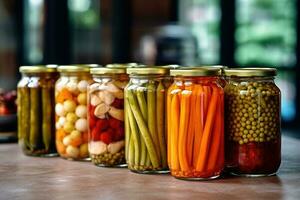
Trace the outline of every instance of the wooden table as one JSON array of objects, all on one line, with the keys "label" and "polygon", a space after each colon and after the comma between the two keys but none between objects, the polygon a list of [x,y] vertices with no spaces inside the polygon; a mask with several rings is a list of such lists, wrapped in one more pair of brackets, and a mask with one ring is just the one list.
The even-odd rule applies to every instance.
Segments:
[{"label": "wooden table", "polygon": [[70,161],[59,158],[40,158],[24,156],[16,144],[0,144],[0,198],[5,200],[18,199],[24,200],[28,199],[32,200],[36,199],[41,200],[66,199],[115,199],[119,200],[130,199],[141,199],[145,200],[150,199],[168,199],[172,200],[185,199],[193,200],[194,199],[220,199],[224,200],[241,199],[300,199],[300,140],[288,137],[283,137],[283,159],[281,167],[277,176],[262,178],[251,178],[229,177],[212,181],[196,182],[178,180],[168,175],[141,175],[133,173],[125,169],[99,168],[88,162],[78,162]]}]

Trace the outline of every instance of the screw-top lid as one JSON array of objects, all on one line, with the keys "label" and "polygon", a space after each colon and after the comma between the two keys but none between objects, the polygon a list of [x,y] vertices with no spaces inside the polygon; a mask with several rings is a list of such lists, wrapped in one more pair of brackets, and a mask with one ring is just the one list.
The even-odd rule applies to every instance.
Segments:
[{"label": "screw-top lid", "polygon": [[90,72],[90,69],[96,67],[101,67],[100,65],[96,64],[77,64],[75,65],[62,65],[58,67],[58,72],[71,72],[69,73],[76,72]]},{"label": "screw-top lid", "polygon": [[51,64],[53,65],[44,65],[28,66],[20,66],[19,71],[19,72],[24,73],[52,73],[57,72],[57,65]]},{"label": "screw-top lid", "polygon": [[170,70],[171,77],[172,76],[217,76],[221,75],[221,70],[220,68],[208,67],[204,66],[206,67],[181,67],[177,69],[174,69]]},{"label": "screw-top lid", "polygon": [[227,68],[229,69],[224,69],[224,72],[225,76],[229,76],[246,77],[259,77],[272,76],[276,76],[277,72],[277,69],[275,68]]}]

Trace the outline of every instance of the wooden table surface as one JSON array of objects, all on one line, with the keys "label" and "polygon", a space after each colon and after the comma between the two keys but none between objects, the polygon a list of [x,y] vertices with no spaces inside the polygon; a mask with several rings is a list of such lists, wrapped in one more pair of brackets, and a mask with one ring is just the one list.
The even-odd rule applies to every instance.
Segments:
[{"label": "wooden table surface", "polygon": [[168,199],[172,200],[183,199],[220,199],[224,200],[241,199],[300,199],[300,140],[288,137],[283,137],[283,158],[281,167],[277,176],[261,178],[252,178],[228,177],[211,181],[194,182],[178,180],[168,175],[141,175],[133,173],[125,169],[102,168],[94,166],[91,162],[78,162],[70,161],[59,158],[41,158],[24,156],[16,144],[0,144],[0,199],[7,200],[15,199],[30,200],[76,199],[114,199],[118,200],[133,199],[141,199],[145,200],[150,199]]}]

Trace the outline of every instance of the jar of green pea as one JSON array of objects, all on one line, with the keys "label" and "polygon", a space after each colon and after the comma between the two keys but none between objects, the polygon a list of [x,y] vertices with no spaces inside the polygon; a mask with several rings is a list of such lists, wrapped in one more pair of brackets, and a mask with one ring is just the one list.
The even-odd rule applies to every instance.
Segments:
[{"label": "jar of green pea", "polygon": [[237,69],[225,69],[224,72],[228,83],[225,87],[225,123],[226,145],[226,166],[228,171],[234,175],[251,176],[267,176],[275,174],[280,166],[281,158],[281,124],[280,118],[281,94],[279,88],[275,85],[274,80],[276,73],[276,69],[272,68],[241,68]]}]

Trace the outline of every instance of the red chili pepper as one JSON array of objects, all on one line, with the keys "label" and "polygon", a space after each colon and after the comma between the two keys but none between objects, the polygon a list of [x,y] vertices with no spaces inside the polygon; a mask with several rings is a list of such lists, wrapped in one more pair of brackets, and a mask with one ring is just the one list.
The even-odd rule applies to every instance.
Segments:
[{"label": "red chili pepper", "polygon": [[115,98],[114,102],[110,105],[118,109],[123,109],[124,107],[124,100],[122,99]]},{"label": "red chili pepper", "polygon": [[106,132],[101,133],[100,138],[101,141],[107,144],[111,143],[112,141],[112,136],[108,131],[104,131]]},{"label": "red chili pepper", "polygon": [[94,128],[91,133],[91,140],[96,141],[100,141],[101,140],[100,137],[100,132],[96,130],[98,129]]},{"label": "red chili pepper", "polygon": [[102,132],[106,130],[107,129],[109,124],[107,120],[105,119],[98,119],[96,123],[96,127],[99,132]]},{"label": "red chili pepper", "polygon": [[108,121],[109,121],[109,126],[114,129],[118,129],[120,127],[121,123],[122,122],[116,119],[111,117]]}]

